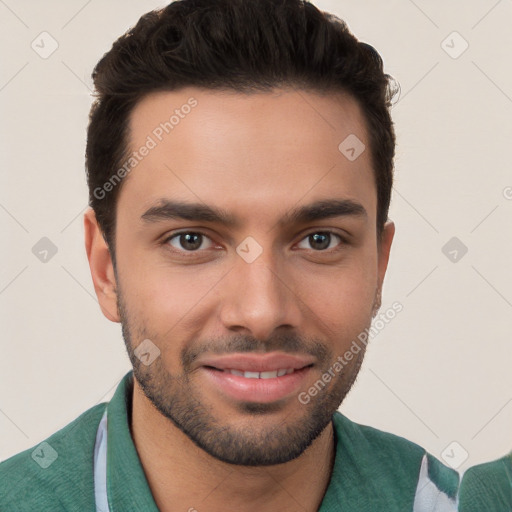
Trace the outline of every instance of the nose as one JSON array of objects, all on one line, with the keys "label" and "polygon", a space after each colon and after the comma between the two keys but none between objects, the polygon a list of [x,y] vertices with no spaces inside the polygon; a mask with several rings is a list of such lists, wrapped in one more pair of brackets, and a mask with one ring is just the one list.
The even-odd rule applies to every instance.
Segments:
[{"label": "nose", "polygon": [[270,251],[264,251],[257,259],[249,263],[237,256],[234,264],[235,268],[226,276],[227,281],[223,289],[221,308],[221,320],[225,329],[251,335],[257,339],[264,340],[271,336],[274,331],[285,328],[294,330],[299,328],[301,319],[301,301],[296,290],[296,285],[293,281],[293,273],[284,269],[284,265],[277,265]]}]

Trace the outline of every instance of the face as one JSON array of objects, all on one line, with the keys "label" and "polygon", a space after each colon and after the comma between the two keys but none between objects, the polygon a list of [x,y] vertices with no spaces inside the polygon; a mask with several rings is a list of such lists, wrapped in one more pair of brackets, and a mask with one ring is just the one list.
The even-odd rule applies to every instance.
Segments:
[{"label": "face", "polygon": [[[241,94],[187,88],[180,91],[152,93],[137,104],[130,117],[130,148],[141,156],[126,177],[117,204],[115,285],[112,293],[99,293],[100,302],[109,319],[120,322],[137,383],[159,411],[209,454],[228,463],[256,466],[283,463],[298,457],[323,431],[355,380],[364,354],[364,348],[337,372],[332,367],[368,326],[378,305],[394,227],[388,223],[378,244],[376,223],[377,199],[368,141],[361,110],[350,97],[281,89],[270,93]],[[355,151],[340,151],[339,146],[350,134]]]}]

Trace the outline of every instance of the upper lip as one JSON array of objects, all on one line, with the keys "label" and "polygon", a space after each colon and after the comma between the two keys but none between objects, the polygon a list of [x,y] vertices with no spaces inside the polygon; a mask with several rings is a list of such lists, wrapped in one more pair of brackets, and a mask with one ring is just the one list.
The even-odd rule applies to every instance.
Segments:
[{"label": "upper lip", "polygon": [[251,371],[255,372],[274,371],[281,369],[292,369],[297,370],[313,364],[314,360],[311,356],[292,355],[283,353],[274,352],[265,354],[245,353],[237,353],[221,356],[204,358],[199,361],[201,366],[210,366],[221,370],[236,369],[243,371]]}]

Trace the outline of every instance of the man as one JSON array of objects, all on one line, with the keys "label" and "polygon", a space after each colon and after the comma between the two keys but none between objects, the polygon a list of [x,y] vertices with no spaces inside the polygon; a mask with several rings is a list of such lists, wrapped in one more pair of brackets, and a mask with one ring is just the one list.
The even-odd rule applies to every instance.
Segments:
[{"label": "man", "polygon": [[510,512],[512,509],[512,452],[506,456],[494,461],[477,465],[467,470],[463,475],[460,485],[460,503],[459,510],[462,512],[478,512],[482,511],[491,512]]},{"label": "man", "polygon": [[395,137],[389,113],[392,91],[379,54],[370,46],[357,41],[342,21],[299,0],[182,0],[142,16],[136,26],[117,40],[93,71],[97,97],[91,111],[86,154],[91,207],[84,216],[85,241],[94,287],[104,316],[120,324],[133,370],[124,377],[110,403],[97,405],[36,448],[17,455],[0,465],[0,508],[8,510],[197,511],[392,511],[455,510],[458,476],[418,446],[399,437],[354,423],[336,411],[356,379],[366,349],[365,333],[378,310],[395,226],[387,218],[390,201]]}]

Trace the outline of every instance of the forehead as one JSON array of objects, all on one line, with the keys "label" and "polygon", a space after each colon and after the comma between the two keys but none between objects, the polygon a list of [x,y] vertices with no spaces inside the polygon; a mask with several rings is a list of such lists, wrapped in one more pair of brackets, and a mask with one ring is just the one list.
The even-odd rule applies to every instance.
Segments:
[{"label": "forehead", "polygon": [[364,203],[369,214],[376,212],[376,194],[368,140],[363,114],[358,104],[348,95],[331,93],[323,95],[302,90],[280,89],[270,92],[245,94],[188,87],[177,91],[150,93],[135,106],[130,117],[129,150],[139,154],[127,176],[119,201],[138,213],[163,197],[213,204],[226,209],[245,208],[247,214],[303,201],[335,197],[352,198]]}]

